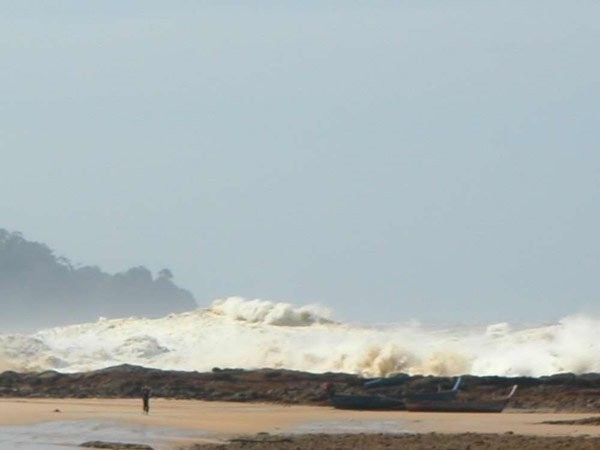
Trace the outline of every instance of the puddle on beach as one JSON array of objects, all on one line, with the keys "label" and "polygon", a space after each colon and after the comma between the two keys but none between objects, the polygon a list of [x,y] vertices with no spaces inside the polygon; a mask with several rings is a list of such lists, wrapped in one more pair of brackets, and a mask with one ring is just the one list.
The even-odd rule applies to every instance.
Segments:
[{"label": "puddle on beach", "polygon": [[24,449],[29,450],[72,450],[83,442],[95,440],[144,444],[149,445],[157,449],[169,449],[169,443],[184,438],[205,438],[210,434],[198,431],[141,424],[128,424],[115,421],[85,420],[56,421],[25,425],[7,426],[0,426],[0,450]]},{"label": "puddle on beach", "polygon": [[399,421],[395,420],[372,420],[348,419],[346,420],[323,420],[316,422],[308,422],[298,425],[293,428],[293,433],[396,433],[400,434],[410,432],[402,428],[403,424]]},{"label": "puddle on beach", "polygon": [[[178,441],[195,439],[202,440],[214,438],[213,434],[207,431],[183,429],[143,424],[136,424],[105,420],[81,419],[80,420],[52,421],[26,425],[0,426],[0,450],[22,449],[27,450],[74,450],[83,442],[95,440],[144,444],[149,445],[158,450],[164,450],[170,448],[174,442]],[[355,433],[359,432],[374,433],[380,432],[393,433],[404,433],[409,432],[402,427],[402,423],[396,420],[369,420],[351,419],[349,420],[326,420],[306,422],[295,426],[286,432],[297,433]]]}]

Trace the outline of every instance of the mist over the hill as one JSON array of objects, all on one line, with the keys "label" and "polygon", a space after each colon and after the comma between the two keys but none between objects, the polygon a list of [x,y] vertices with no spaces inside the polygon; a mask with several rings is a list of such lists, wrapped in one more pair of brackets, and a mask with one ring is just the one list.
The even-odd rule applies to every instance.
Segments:
[{"label": "mist over the hill", "polygon": [[101,317],[111,318],[132,316],[159,317],[172,312],[188,311],[197,307],[192,293],[174,284],[172,272],[166,268],[153,275],[145,266],[133,267],[123,272],[108,274],[96,266],[75,266],[66,258],[59,256],[46,244],[30,241],[18,233],[0,229],[0,330],[5,331],[23,331],[57,325],[94,321]]}]

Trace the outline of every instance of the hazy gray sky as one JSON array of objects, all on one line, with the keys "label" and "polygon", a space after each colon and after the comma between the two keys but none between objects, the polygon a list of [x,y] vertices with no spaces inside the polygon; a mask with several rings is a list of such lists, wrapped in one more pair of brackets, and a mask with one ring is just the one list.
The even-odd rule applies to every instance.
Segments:
[{"label": "hazy gray sky", "polygon": [[0,2],[0,227],[24,232],[26,238],[41,241],[80,264],[96,264],[111,272],[142,264],[153,270],[170,267],[178,284],[191,290],[202,306],[215,297],[235,295],[303,303],[319,302],[333,307],[337,318],[359,321],[394,321],[415,318],[425,321],[550,320],[575,311],[600,311],[600,1],[445,1],[283,2],[121,1],[72,2]]}]

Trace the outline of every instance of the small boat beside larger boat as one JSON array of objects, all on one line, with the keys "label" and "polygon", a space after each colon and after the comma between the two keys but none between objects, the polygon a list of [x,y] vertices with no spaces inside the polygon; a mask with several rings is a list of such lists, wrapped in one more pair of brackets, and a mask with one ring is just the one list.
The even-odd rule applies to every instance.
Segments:
[{"label": "small boat beside larger boat", "polygon": [[401,373],[386,377],[381,377],[367,380],[362,384],[366,388],[374,388],[392,386],[396,386],[401,385],[407,382],[411,377],[407,374]]},{"label": "small boat beside larger boat", "polygon": [[334,394],[329,397],[329,401],[332,406],[337,409],[370,410],[406,410],[404,400],[400,398],[391,397],[380,395],[339,394]]},{"label": "small boat beside larger boat", "polygon": [[381,395],[343,394],[335,394],[332,386],[327,387],[329,395],[329,401],[332,406],[337,409],[372,410],[402,410],[406,409],[405,401],[409,399],[417,401],[424,400],[433,400],[446,401],[454,398],[456,395],[461,382],[461,377],[458,377],[452,389],[435,392],[408,394],[405,396],[396,397]]},{"label": "small boat beside larger boat", "polygon": [[428,412],[471,412],[494,413],[502,412],[517,389],[517,385],[513,385],[508,395],[499,399],[483,400],[470,400],[452,399],[448,400],[430,399],[411,399],[407,398],[405,402],[406,409],[409,411]]},{"label": "small boat beside larger boat", "polygon": [[444,401],[450,400],[455,398],[458,392],[462,379],[462,377],[457,377],[454,385],[451,389],[447,390],[440,390],[436,392],[414,393],[407,393],[404,397],[405,402],[408,401],[425,401],[427,400]]}]

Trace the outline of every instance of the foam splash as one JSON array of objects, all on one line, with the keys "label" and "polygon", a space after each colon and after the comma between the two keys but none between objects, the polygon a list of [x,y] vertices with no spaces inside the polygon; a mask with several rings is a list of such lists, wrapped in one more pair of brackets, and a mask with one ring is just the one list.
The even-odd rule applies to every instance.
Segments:
[{"label": "foam splash", "polygon": [[31,335],[0,335],[0,370],[10,369],[24,371],[53,369],[65,372],[92,370],[125,363],[165,369],[208,371],[214,367],[258,368],[262,367],[283,368],[316,372],[338,371],[370,376],[383,376],[398,372],[451,376],[460,374],[518,376],[539,376],[562,372],[600,372],[600,318],[579,315],[566,317],[553,325],[516,329],[505,322],[484,327],[445,329],[429,329],[417,323],[364,327],[330,321],[326,310],[317,306],[296,307],[289,304],[233,297],[214,301],[208,309],[169,315],[159,319],[132,318],[116,319],[101,319],[96,322],[43,330]]},{"label": "foam splash", "polygon": [[230,297],[226,299],[218,299],[214,301],[209,309],[211,312],[235,319],[249,322],[283,326],[306,326],[318,323],[325,323],[330,321],[326,318],[331,314],[329,310],[318,305],[308,305],[297,308],[290,304],[281,302],[276,303],[265,300],[256,299],[252,300],[247,300],[241,297]]}]

